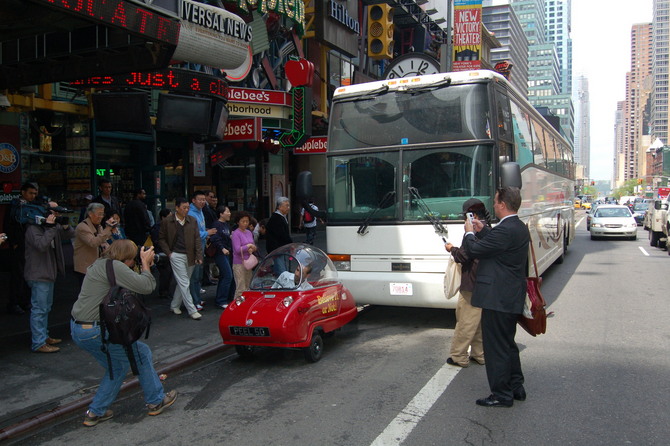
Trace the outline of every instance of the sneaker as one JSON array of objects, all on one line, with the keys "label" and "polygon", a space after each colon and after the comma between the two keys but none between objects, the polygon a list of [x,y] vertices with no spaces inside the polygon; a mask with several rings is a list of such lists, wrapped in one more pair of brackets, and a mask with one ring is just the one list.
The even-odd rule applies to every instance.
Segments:
[{"label": "sneaker", "polygon": [[201,305],[195,305],[195,307],[197,311],[201,311],[203,310],[203,306]]},{"label": "sneaker", "polygon": [[58,344],[62,342],[62,339],[48,337],[46,340],[46,344],[51,345],[53,345]]},{"label": "sneaker", "polygon": [[60,351],[60,348],[46,344],[35,350],[34,351],[34,352],[41,353],[52,353]]},{"label": "sneaker", "polygon": [[92,427],[101,422],[111,419],[113,416],[113,410],[107,410],[104,415],[100,416],[95,415],[89,411],[86,412],[85,418],[83,424],[88,427]]},{"label": "sneaker", "polygon": [[177,397],[177,390],[172,390],[166,393],[162,402],[156,405],[148,405],[149,410],[148,415],[153,416],[161,414],[163,410],[169,407],[176,401]]},{"label": "sneaker", "polygon": [[221,309],[226,309],[228,306],[228,304],[224,304],[223,305],[219,305],[217,306]]},{"label": "sneaker", "polygon": [[174,314],[178,315],[182,314],[182,311],[178,308],[171,308],[171,310]]},{"label": "sneaker", "polygon": [[195,320],[200,320],[202,317],[202,315],[198,312],[197,311],[191,314],[190,313],[190,317]]}]

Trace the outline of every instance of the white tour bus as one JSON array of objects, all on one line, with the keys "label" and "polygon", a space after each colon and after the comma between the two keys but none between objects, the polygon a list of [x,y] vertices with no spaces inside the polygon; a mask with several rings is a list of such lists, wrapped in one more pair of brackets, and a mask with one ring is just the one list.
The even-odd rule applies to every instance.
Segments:
[{"label": "white tour bus", "polygon": [[[471,197],[480,198],[494,218],[492,200],[498,186],[521,181],[523,200],[519,215],[529,226],[540,274],[554,262],[560,263],[575,233],[573,156],[571,146],[500,74],[482,70],[387,80],[341,87],[335,91],[330,112],[327,160],[327,251],[337,268],[339,276],[360,303],[418,307],[455,308],[456,299],[447,300],[442,289],[447,257],[443,238],[460,247],[463,234],[462,204]],[[311,195],[311,176],[298,180],[298,193]]]}]

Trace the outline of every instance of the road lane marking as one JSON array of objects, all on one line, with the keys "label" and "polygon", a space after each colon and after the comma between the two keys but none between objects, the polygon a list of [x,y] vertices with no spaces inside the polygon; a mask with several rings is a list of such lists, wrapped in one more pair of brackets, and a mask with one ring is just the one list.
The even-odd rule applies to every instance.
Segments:
[{"label": "road lane marking", "polygon": [[640,251],[646,256],[650,256],[650,255],[643,247],[639,246]]},{"label": "road lane marking", "polygon": [[576,227],[578,227],[585,218],[586,217],[581,217],[576,224]]},{"label": "road lane marking", "polygon": [[371,446],[391,446],[400,445],[408,436],[414,428],[442,394],[461,369],[461,368],[449,365],[445,363],[420,391],[416,395],[409,403],[371,444]]}]

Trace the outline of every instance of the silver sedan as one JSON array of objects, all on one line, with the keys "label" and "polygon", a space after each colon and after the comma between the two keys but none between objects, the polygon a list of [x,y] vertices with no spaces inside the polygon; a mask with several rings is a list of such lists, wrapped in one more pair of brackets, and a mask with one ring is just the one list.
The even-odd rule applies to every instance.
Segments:
[{"label": "silver sedan", "polygon": [[590,230],[592,240],[602,237],[624,237],[635,241],[637,237],[637,223],[628,207],[621,205],[600,205],[595,211],[591,219]]}]

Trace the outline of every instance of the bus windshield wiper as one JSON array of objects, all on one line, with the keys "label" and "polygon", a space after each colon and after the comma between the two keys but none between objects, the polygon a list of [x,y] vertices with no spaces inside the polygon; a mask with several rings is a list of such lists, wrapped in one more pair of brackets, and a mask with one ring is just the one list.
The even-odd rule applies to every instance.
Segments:
[{"label": "bus windshield wiper", "polygon": [[333,102],[353,102],[372,99],[378,96],[388,93],[389,89],[388,85],[385,84],[378,88],[362,95],[358,95],[358,93],[353,93],[345,95],[340,96]]},{"label": "bus windshield wiper", "polygon": [[376,208],[371,211],[371,212],[364,221],[359,227],[357,231],[358,234],[363,235],[367,234],[367,229],[372,218],[380,209],[387,206],[395,196],[395,190],[390,190],[383,196]]},{"label": "bus windshield wiper", "polygon": [[444,80],[428,85],[413,87],[399,88],[397,93],[403,93],[412,95],[426,92],[433,91],[437,89],[448,87],[451,85],[451,78],[445,78]]},{"label": "bus windshield wiper", "polygon": [[417,188],[410,186],[408,189],[410,193],[416,200],[419,207],[426,217],[430,222],[434,228],[436,233],[440,236],[445,244],[447,243],[446,237],[448,237],[448,231],[442,224],[434,215],[428,207],[420,195]]}]

